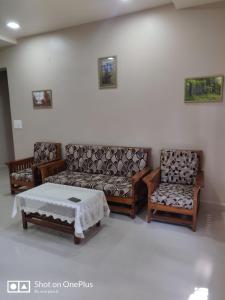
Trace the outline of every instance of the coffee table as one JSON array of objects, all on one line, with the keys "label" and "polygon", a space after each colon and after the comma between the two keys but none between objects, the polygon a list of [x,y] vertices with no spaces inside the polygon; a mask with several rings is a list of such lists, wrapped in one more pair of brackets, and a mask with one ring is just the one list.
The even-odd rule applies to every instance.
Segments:
[{"label": "coffee table", "polygon": [[[29,223],[31,223],[58,230],[66,233],[70,233],[74,235],[74,240],[75,244],[79,244],[84,237],[84,231],[95,225],[99,226],[102,219],[109,216],[110,211],[106,199],[104,192],[96,190],[69,186],[58,184],[47,183],[21,193],[15,196],[14,205],[12,213],[12,217],[15,217],[19,210],[22,214],[23,228],[27,229]],[[78,198],[82,200],[77,203],[72,202],[68,199],[72,197]]]}]

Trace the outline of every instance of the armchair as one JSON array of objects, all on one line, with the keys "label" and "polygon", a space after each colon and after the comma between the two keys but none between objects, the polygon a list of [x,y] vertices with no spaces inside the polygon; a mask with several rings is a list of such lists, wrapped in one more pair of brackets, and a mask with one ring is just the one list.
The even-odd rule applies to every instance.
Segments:
[{"label": "armchair", "polygon": [[[188,150],[162,150],[161,152],[160,167],[148,175],[143,179],[148,188],[148,206],[147,221],[148,223],[154,220],[169,222],[190,226],[191,226],[193,231],[196,231],[197,216],[199,204],[200,191],[204,184],[204,174],[201,170],[202,166],[202,159],[203,155],[202,151]],[[181,215],[190,216],[185,218],[180,218]]]},{"label": "armchair", "polygon": [[7,162],[6,165],[8,166],[9,172],[11,192],[13,194],[17,192],[21,191],[21,188],[31,188],[41,183],[41,179],[40,174],[38,167],[47,163],[47,162],[54,161],[61,159],[61,143],[56,143],[38,142],[34,144],[34,156],[28,158]]}]

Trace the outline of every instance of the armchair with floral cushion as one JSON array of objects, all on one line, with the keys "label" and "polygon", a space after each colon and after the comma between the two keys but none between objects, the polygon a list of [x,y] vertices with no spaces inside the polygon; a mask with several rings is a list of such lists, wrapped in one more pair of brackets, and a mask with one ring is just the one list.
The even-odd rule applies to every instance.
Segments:
[{"label": "armchair with floral cushion", "polygon": [[61,159],[61,143],[37,142],[34,145],[34,156],[28,158],[7,162],[6,165],[8,166],[9,172],[11,192],[13,194],[20,191],[25,188],[31,188],[41,183],[41,179],[40,172],[38,167],[44,164],[55,161]]},{"label": "armchair with floral cushion", "polygon": [[193,231],[196,231],[197,216],[200,197],[200,191],[204,183],[204,175],[202,169],[202,161],[203,153],[202,151],[188,150],[161,150],[160,167],[152,172],[143,179],[148,188],[148,208],[147,221],[150,222],[154,220],[177,223],[184,225],[191,226]]}]

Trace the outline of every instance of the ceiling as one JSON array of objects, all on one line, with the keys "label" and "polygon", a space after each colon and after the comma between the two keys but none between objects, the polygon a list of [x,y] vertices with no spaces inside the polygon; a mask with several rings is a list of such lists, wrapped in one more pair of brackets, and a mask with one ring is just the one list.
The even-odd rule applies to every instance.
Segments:
[{"label": "ceiling", "polygon": [[[0,0],[0,47],[15,44],[19,38],[52,31],[64,28],[100,20],[133,12],[173,3],[177,9],[185,8],[193,6],[216,2],[220,0]],[[10,21],[16,21],[21,25],[21,29],[17,31],[10,30],[6,27],[6,23]]]}]

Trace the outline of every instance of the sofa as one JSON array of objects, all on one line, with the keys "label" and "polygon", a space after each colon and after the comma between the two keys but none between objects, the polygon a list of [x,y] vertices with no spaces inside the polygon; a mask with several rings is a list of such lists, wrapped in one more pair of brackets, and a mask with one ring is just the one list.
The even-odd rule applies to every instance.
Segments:
[{"label": "sofa", "polygon": [[20,192],[24,188],[28,189],[41,184],[41,177],[39,172],[38,167],[47,163],[61,159],[61,143],[41,142],[36,142],[34,145],[34,150],[33,155],[34,156],[18,160],[11,161],[6,163],[8,167],[9,171],[10,185],[12,195],[16,192]]},{"label": "sofa", "polygon": [[146,203],[147,199],[147,188],[142,180],[151,170],[150,165],[151,149],[147,148],[131,147],[102,146],[98,145],[86,145],[68,144],[65,148],[65,160],[61,160],[56,162],[47,164],[39,167],[42,177],[42,181],[45,182],[68,185],[85,188],[95,189],[104,191],[108,201],[111,211],[121,213],[127,214],[134,218],[138,209]]}]

